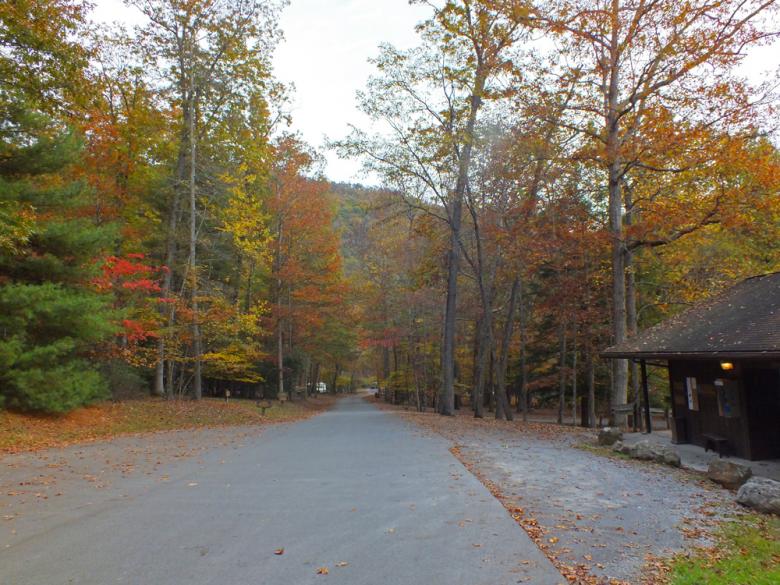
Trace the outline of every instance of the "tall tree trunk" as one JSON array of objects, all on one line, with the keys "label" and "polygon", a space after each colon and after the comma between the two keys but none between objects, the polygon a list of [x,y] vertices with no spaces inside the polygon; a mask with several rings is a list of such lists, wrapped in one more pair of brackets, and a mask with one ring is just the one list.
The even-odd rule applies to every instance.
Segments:
[{"label": "tall tree trunk", "polygon": [[309,390],[311,370],[311,363],[305,358],[300,372],[299,384],[303,387],[303,394],[304,398],[308,398],[310,393]]},{"label": "tall tree trunk", "polygon": [[[589,428],[594,428],[596,424],[595,383],[595,372],[594,349],[592,324],[590,316],[586,316],[584,327],[584,347],[586,363],[586,369],[588,401],[587,423],[583,420],[583,425],[587,424]],[[590,255],[586,250],[585,259],[585,304],[588,311],[590,309],[592,297]]]},{"label": "tall tree trunk", "polygon": [[487,374],[485,398],[485,405],[489,411],[495,410],[496,405],[495,398],[495,384],[494,375],[496,359],[495,356],[495,340],[494,335],[491,334],[491,341],[489,357],[489,364],[487,370]]},{"label": "tall tree trunk", "polygon": [[595,362],[593,352],[593,347],[589,344],[587,352],[588,404],[588,426],[591,428],[595,428],[596,424],[596,409],[595,386]]},{"label": "tall tree trunk", "polygon": [[[638,321],[636,300],[635,277],[633,266],[633,256],[631,252],[626,251],[626,302],[627,324],[628,335],[632,337],[636,335],[638,327]],[[637,416],[640,402],[640,385],[638,365],[635,361],[631,360],[629,363],[632,392],[632,402],[634,405],[635,416],[633,418],[633,425],[636,430],[640,423],[641,417]]]},{"label": "tall tree trunk", "polygon": [[572,397],[573,401],[572,406],[573,426],[577,426],[577,398],[578,400],[577,391],[577,373],[578,375],[577,369],[578,363],[577,332],[576,319],[574,325],[573,343],[572,352]]},{"label": "tall tree trunk", "polygon": [[521,376],[520,389],[520,399],[518,402],[518,410],[522,411],[523,417],[523,421],[527,423],[528,417],[529,404],[528,395],[528,377],[527,354],[527,305],[524,294],[524,284],[521,276],[518,280],[519,325],[520,327],[520,372]]},{"label": "tall tree trunk", "polygon": [[[498,260],[486,271],[486,264],[482,244],[479,218],[473,203],[469,201],[469,210],[472,216],[475,234],[476,252],[476,262],[471,261],[476,277],[481,304],[482,312],[480,320],[482,326],[478,331],[478,342],[477,381],[475,391],[475,405],[474,416],[481,419],[484,414],[484,406],[491,406],[494,395],[492,383],[494,364],[493,306],[495,296],[496,274],[498,267]],[[489,393],[485,396],[485,390],[489,375],[490,380]]]},{"label": "tall tree trunk", "polygon": [[460,260],[460,251],[459,244],[462,209],[462,195],[458,197],[458,190],[456,189],[456,199],[453,203],[452,208],[450,248],[448,252],[448,273],[442,353],[442,383],[438,405],[438,412],[443,415],[450,416],[454,414],[454,367],[457,289],[457,282]]},{"label": "tall tree trunk", "polygon": [[[165,263],[167,269],[164,273],[160,296],[167,301],[171,296],[176,248],[176,238],[180,201],[180,185],[178,180],[174,190],[168,221],[168,232],[166,236],[166,244]],[[164,373],[166,356],[165,333],[158,337],[158,355],[154,378],[153,393],[158,396],[166,396],[172,399],[173,389],[169,382],[166,394],[166,385],[164,379]],[[162,305],[161,310],[165,317],[169,331],[173,324],[173,303],[167,302]],[[180,179],[183,174],[184,156],[180,152],[177,175]]]},{"label": "tall tree trunk", "polygon": [[476,412],[477,409],[476,402],[478,398],[476,390],[478,386],[479,366],[481,358],[480,351],[480,346],[482,326],[482,317],[479,315],[474,324],[474,336],[472,354],[473,367],[471,384],[473,389],[471,393],[471,405],[472,411]]},{"label": "tall tree trunk", "polygon": [[514,419],[513,415],[507,399],[506,384],[506,376],[508,364],[509,348],[513,331],[514,319],[519,288],[520,284],[519,278],[516,276],[513,280],[504,328],[500,356],[497,362],[496,377],[498,387],[496,394],[497,403],[496,414],[496,419],[501,418],[502,413],[509,422]]},{"label": "tall tree trunk", "polygon": [[175,366],[176,362],[172,360],[168,359],[166,363],[167,363],[166,379],[166,390],[168,398],[172,399],[176,397],[175,386]]},{"label": "tall tree trunk", "polygon": [[563,423],[566,386],[566,360],[567,350],[566,321],[562,318],[559,328],[559,391],[558,412],[557,421],[559,425]]},{"label": "tall tree trunk", "polygon": [[[283,321],[281,316],[282,300],[282,281],[281,277],[282,251],[283,221],[281,213],[281,206],[279,206],[279,216],[277,226],[277,245],[275,263],[276,272],[277,276],[276,281],[276,292],[277,318],[276,322],[277,332],[277,362],[278,378],[277,397],[284,396],[284,368]],[[277,185],[277,198],[281,199],[281,190]],[[290,400],[293,399],[291,391]]]},{"label": "tall tree trunk", "polygon": [[[619,0],[612,0],[611,8],[612,28],[609,51],[609,61],[606,121],[608,185],[608,198],[609,226],[612,239],[612,322],[613,344],[620,344],[626,340],[626,291],[622,191],[621,187],[620,118],[618,108],[619,84]],[[624,359],[612,359],[611,407],[627,402],[628,361]],[[611,414],[613,424],[623,425],[625,420],[623,415],[618,416]]]},{"label": "tall tree trunk", "polygon": [[[278,375],[277,396],[283,395],[285,391],[284,385],[283,338],[283,332],[280,322],[277,331],[277,363]],[[293,399],[292,395],[289,396],[290,400]]]},{"label": "tall tree trunk", "polygon": [[202,398],[202,344],[199,323],[198,290],[197,257],[197,205],[196,182],[196,165],[197,157],[195,128],[196,106],[194,79],[194,72],[190,72],[190,79],[189,143],[190,149],[189,184],[190,224],[190,255],[189,262],[191,285],[192,328],[194,369],[193,376],[193,397],[196,401]]},{"label": "tall tree trunk", "polygon": [[414,380],[416,397],[416,405],[418,412],[423,412],[424,408],[422,400],[422,394],[421,389],[420,376],[418,370],[417,359],[416,355],[411,367],[412,367]]},{"label": "tall tree trunk", "polygon": [[339,364],[337,363],[335,367],[332,386],[332,391],[334,394],[337,393],[337,383],[340,372],[341,369]]},{"label": "tall tree trunk", "polygon": [[164,370],[165,358],[165,344],[163,335],[160,335],[157,345],[157,361],[155,365],[154,379],[153,383],[152,392],[153,395],[159,397],[165,396]]},{"label": "tall tree trunk", "polygon": [[[638,333],[636,278],[633,253],[628,248],[624,246],[626,278],[626,312],[628,336],[633,337]],[[640,401],[640,386],[638,366],[632,359],[629,363],[634,409],[633,425],[636,431],[639,426],[642,417],[638,416]],[[625,218],[627,227],[633,223],[634,208],[630,190],[625,191],[625,203],[628,211]]]},{"label": "tall tree trunk", "polygon": [[457,281],[460,265],[460,237],[463,202],[468,182],[468,178],[471,162],[474,134],[479,110],[482,104],[485,81],[485,74],[483,63],[478,63],[470,100],[470,110],[464,133],[464,142],[460,150],[458,160],[458,175],[450,212],[450,244],[448,254],[448,273],[442,353],[442,383],[438,408],[440,414],[449,416],[454,414],[454,374],[457,297]]},{"label": "tall tree trunk", "polygon": [[382,378],[387,386],[387,381],[390,375],[390,354],[389,349],[386,345],[382,347]]},{"label": "tall tree trunk", "polygon": [[[173,286],[177,244],[177,233],[181,208],[183,187],[187,176],[187,147],[189,140],[188,136],[190,131],[189,116],[189,102],[186,98],[186,88],[182,80],[182,97],[185,104],[184,119],[180,135],[180,140],[177,158],[176,172],[167,230],[165,252],[165,264],[167,269],[164,274],[161,290],[161,298],[170,299]],[[167,385],[165,381],[165,362],[167,357],[165,339],[165,335],[161,335],[158,340],[158,361],[155,368],[154,387],[154,394],[166,397],[171,400],[174,396],[173,369],[172,363],[168,364]],[[165,315],[168,331],[172,330],[174,323],[175,310],[173,302],[166,302],[161,309]]]},{"label": "tall tree trunk", "polygon": [[484,392],[487,379],[489,357],[492,346],[492,316],[489,311],[483,309],[483,314],[480,321],[480,328],[478,332],[478,348],[477,369],[476,376],[477,380],[474,395],[474,418],[482,418],[484,415],[484,401],[485,396]]}]

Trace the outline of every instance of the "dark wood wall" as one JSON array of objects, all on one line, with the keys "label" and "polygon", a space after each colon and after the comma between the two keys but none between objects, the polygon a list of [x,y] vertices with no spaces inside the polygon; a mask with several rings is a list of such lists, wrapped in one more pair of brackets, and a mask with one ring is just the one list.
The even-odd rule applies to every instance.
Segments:
[{"label": "dark wood wall", "polygon": [[[677,421],[676,442],[691,443],[704,447],[706,443],[705,434],[717,435],[728,440],[730,450],[733,455],[752,460],[780,458],[780,363],[770,360],[734,361],[735,369],[726,372],[721,368],[720,361],[710,360],[671,360],[669,364],[670,383],[672,388],[673,414]],[[696,379],[698,409],[690,409],[686,380],[689,376]]]},{"label": "dark wood wall", "polygon": [[776,364],[756,363],[746,364],[743,370],[743,379],[746,391],[747,408],[749,425],[749,438],[751,459],[767,459],[780,458],[780,367]]},{"label": "dark wood wall", "polygon": [[[737,369],[730,372],[723,371],[718,361],[670,361],[669,368],[674,405],[673,412],[676,419],[683,419],[685,436],[676,436],[677,442],[686,442],[705,447],[706,441],[704,434],[718,435],[727,439],[732,453],[740,457],[749,458],[749,438],[747,430],[744,396],[744,389]],[[716,384],[716,380],[721,380],[732,388],[737,387],[738,401],[736,415],[731,417],[721,416],[718,399],[719,388]],[[689,409],[686,379],[690,377],[696,379],[698,410]]]}]

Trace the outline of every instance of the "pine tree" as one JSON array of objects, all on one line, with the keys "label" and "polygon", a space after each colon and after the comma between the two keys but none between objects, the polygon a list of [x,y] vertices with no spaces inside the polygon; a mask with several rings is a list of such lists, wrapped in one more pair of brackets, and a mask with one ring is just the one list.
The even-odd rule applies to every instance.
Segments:
[{"label": "pine tree", "polygon": [[66,169],[80,154],[80,144],[74,134],[65,131],[43,115],[25,106],[23,99],[5,100],[4,123],[0,133],[0,404],[6,407],[43,412],[63,412],[105,396],[107,386],[87,352],[113,333],[110,299],[90,287],[97,256],[112,242],[112,228],[97,228],[84,211],[87,192],[82,184],[67,180]]}]

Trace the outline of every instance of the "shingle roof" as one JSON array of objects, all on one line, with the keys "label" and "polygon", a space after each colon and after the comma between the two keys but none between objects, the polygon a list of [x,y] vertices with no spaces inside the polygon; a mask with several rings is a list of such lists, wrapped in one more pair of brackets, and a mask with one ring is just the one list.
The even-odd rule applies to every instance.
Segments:
[{"label": "shingle roof", "polygon": [[635,337],[605,350],[601,355],[608,358],[641,358],[704,357],[721,358],[780,357],[780,272],[748,278],[718,295],[642,332]]}]

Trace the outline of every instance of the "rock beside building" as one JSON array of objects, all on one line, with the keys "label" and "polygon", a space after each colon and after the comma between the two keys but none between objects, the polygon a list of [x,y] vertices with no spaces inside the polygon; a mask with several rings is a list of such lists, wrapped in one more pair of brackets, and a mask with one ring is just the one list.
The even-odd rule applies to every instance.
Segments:
[{"label": "rock beside building", "polygon": [[780,482],[771,479],[759,477],[753,477],[748,480],[739,490],[737,494],[737,502],[743,505],[765,513],[769,513],[780,515]]},{"label": "rock beside building", "polygon": [[750,467],[745,466],[721,459],[713,459],[709,464],[707,472],[707,477],[714,482],[730,489],[738,489],[749,480],[752,475],[752,471]]},{"label": "rock beside building", "polygon": [[646,440],[643,440],[631,445],[626,445],[619,441],[613,444],[613,450],[629,456],[635,459],[657,462],[675,467],[681,467],[681,462],[679,454],[672,448],[666,445]]}]

